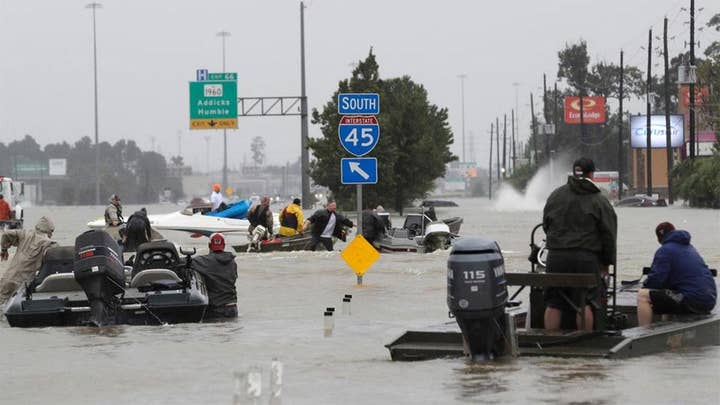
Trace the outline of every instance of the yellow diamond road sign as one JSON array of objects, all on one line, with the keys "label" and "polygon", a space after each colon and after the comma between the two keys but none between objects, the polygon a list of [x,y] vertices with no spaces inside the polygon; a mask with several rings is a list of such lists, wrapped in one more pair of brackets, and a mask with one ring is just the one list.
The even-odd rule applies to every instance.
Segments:
[{"label": "yellow diamond road sign", "polygon": [[357,235],[341,253],[341,256],[348,265],[358,276],[362,276],[373,263],[380,257],[380,253],[361,235]]}]

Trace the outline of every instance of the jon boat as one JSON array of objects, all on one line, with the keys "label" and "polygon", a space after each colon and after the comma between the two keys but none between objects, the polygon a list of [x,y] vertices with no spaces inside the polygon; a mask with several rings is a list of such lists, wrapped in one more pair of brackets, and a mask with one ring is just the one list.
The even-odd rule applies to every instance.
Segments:
[{"label": "jon boat", "polygon": [[[439,324],[423,330],[408,331],[387,345],[392,359],[403,361],[468,356],[474,360],[489,360],[499,356],[551,356],[572,357],[627,358],[697,346],[720,345],[720,314],[717,309],[706,315],[673,315],[665,320],[658,316],[650,326],[637,327],[636,296],[639,279],[619,288],[614,281],[608,286],[606,297],[594,308],[595,330],[587,332],[575,331],[575,315],[563,320],[563,331],[544,331],[543,326],[544,303],[543,288],[548,286],[586,288],[596,286],[599,280],[593,275],[581,274],[545,273],[541,258],[544,249],[534,244],[535,227],[531,237],[531,270],[526,273],[505,273],[502,254],[496,242],[478,238],[465,238],[456,242],[448,260],[448,306],[455,321]],[[529,288],[529,310],[513,300],[524,288]],[[508,286],[519,288],[508,298]],[[616,280],[616,272],[613,268],[612,280]],[[580,307],[571,302],[581,315]]]},{"label": "jon boat", "polygon": [[181,252],[187,257],[181,258],[173,244],[166,241],[154,241],[140,245],[132,261],[132,266],[123,266],[121,250],[111,236],[104,232],[91,230],[79,236],[75,246],[53,247],[48,250],[40,271],[33,281],[21,287],[9,300],[3,311],[11,327],[73,326],[119,324],[152,324],[200,322],[204,319],[208,304],[208,297],[203,278],[190,268],[193,252]]}]

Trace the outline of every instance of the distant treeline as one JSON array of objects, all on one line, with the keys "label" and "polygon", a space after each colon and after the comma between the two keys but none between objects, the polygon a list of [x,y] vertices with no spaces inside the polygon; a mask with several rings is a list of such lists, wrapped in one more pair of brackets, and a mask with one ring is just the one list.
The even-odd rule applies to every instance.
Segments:
[{"label": "distant treeline", "polygon": [[[42,149],[32,136],[27,135],[21,140],[12,141],[8,144],[0,143],[0,176],[12,176],[28,183],[42,185],[42,201],[51,201],[58,204],[86,205],[95,203],[95,144],[89,137],[84,137],[72,145],[66,142],[49,144]],[[161,190],[170,189],[174,197],[182,196],[182,184],[179,178],[168,178],[167,162],[161,154],[150,151],[142,151],[134,141],[121,140],[112,145],[107,142],[100,142],[100,167],[99,165],[101,203],[105,203],[111,194],[119,194],[124,203],[137,204],[153,203],[158,201]],[[46,166],[49,159],[67,159],[67,176],[48,176]],[[37,173],[28,172],[28,167],[38,166]]]}]

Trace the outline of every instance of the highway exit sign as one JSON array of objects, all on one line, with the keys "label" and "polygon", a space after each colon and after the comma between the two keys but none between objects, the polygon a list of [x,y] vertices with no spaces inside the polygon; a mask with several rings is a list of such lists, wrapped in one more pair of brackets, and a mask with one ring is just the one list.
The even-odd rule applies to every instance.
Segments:
[{"label": "highway exit sign", "polygon": [[[190,104],[190,129],[236,129],[238,116],[237,111],[237,81],[232,79],[236,77],[234,73],[224,73],[221,75],[229,75],[227,80],[209,80],[193,82],[189,82]],[[211,73],[210,77],[216,74]]]}]

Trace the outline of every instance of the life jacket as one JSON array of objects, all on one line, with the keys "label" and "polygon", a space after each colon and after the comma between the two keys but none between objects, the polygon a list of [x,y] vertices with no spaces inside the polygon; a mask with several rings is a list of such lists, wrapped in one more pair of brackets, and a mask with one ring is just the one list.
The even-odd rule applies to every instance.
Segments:
[{"label": "life jacket", "polygon": [[297,217],[296,215],[292,213],[288,213],[287,210],[288,207],[285,207],[280,215],[280,222],[281,226],[293,229],[296,229],[298,225]]}]

